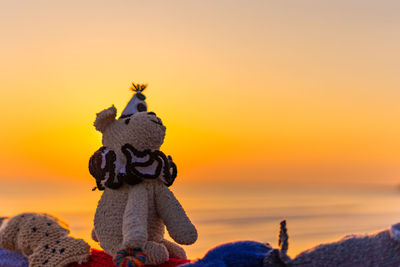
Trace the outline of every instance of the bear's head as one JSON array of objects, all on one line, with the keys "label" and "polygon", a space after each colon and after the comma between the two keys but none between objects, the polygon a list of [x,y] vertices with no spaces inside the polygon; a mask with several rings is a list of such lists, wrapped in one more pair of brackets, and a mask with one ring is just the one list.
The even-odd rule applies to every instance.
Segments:
[{"label": "bear's head", "polygon": [[171,157],[166,155],[159,150],[164,141],[166,129],[161,120],[154,112],[149,112],[143,111],[121,116],[120,118],[116,119],[117,109],[113,106],[98,113],[94,124],[95,128],[103,134],[102,139],[103,147],[94,153],[89,162],[89,171],[96,180],[98,190],[103,190],[107,187],[113,189],[117,189],[124,184],[134,185],[140,183],[145,180],[151,180],[155,181],[159,178],[165,185],[169,186],[173,183],[177,173],[176,165],[173,162]]},{"label": "bear's head", "polygon": [[138,112],[134,114],[116,119],[117,109],[113,106],[98,113],[94,124],[95,128],[103,134],[102,141],[103,145],[117,153],[121,153],[121,149],[125,144],[129,144],[139,150],[159,150],[164,140],[166,128],[162,123],[161,119],[157,117],[155,113],[151,112]]}]

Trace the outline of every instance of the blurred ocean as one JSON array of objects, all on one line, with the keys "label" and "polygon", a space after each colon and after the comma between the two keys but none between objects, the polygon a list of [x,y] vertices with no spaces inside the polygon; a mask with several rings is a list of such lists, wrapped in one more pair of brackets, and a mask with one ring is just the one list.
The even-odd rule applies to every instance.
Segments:
[{"label": "blurred ocean", "polygon": [[[293,256],[302,251],[320,243],[334,241],[348,234],[373,232],[400,221],[400,192],[397,188],[386,186],[345,186],[324,184],[318,185],[297,184],[285,185],[270,184],[246,185],[234,184],[226,185],[186,184],[176,183],[172,189],[197,227],[199,234],[199,239],[194,245],[185,247],[190,258],[201,257],[209,248],[227,241],[248,239],[267,242],[276,247],[280,220],[286,219],[289,233],[289,254]],[[2,179],[0,190],[0,217],[27,211],[47,212],[59,217],[70,225],[73,236],[86,239],[93,247],[99,247],[90,238],[93,215],[100,195],[99,191],[92,192],[93,183],[77,181],[65,182],[8,180]]]}]

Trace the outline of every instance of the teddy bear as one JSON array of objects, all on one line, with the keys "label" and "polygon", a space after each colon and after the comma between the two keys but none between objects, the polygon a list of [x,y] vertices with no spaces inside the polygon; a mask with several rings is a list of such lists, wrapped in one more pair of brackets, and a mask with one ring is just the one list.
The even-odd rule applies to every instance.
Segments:
[{"label": "teddy bear", "polygon": [[103,192],[97,206],[94,218],[94,228],[92,232],[93,239],[97,241],[107,254],[118,258],[130,249],[137,252],[143,252],[146,264],[160,264],[167,261],[169,257],[186,259],[186,254],[183,248],[175,243],[164,239],[165,226],[172,239],[180,244],[186,245],[193,244],[197,239],[197,230],[190,220],[179,202],[168,187],[173,183],[178,171],[172,159],[159,150],[164,141],[166,129],[161,120],[154,112],[147,112],[145,97],[142,92],[146,86],[133,84],[134,95],[118,119],[116,119],[117,109],[113,106],[98,113],[94,125],[96,129],[102,133],[102,147],[94,153],[89,162],[89,171],[96,180],[97,188]]},{"label": "teddy bear", "polygon": [[25,256],[28,260],[30,267],[63,267],[75,262],[84,262],[90,257],[90,247],[85,241],[68,236],[69,230],[67,225],[51,215],[35,213],[23,213],[8,219],[1,223],[0,230],[0,248],[10,251],[18,252]]}]

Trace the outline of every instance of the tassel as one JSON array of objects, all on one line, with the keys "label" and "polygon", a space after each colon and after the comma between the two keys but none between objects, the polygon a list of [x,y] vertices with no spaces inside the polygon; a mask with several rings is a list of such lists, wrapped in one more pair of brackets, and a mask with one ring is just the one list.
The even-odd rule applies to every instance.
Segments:
[{"label": "tassel", "polygon": [[135,84],[133,81],[132,83],[132,87],[131,85],[130,89],[135,92],[140,92],[144,91],[147,87],[147,84]]},{"label": "tassel", "polygon": [[119,251],[114,255],[113,260],[113,261],[117,267],[144,267],[145,265],[147,255],[140,249],[124,249]]}]

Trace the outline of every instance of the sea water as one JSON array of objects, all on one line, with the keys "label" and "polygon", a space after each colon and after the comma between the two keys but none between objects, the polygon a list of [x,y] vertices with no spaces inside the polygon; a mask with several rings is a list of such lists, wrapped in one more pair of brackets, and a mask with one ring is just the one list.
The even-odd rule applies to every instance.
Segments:
[{"label": "sea water", "polygon": [[[277,246],[280,221],[286,220],[289,237],[289,255],[294,256],[300,252],[321,243],[332,242],[348,234],[372,233],[400,221],[400,193],[397,187],[385,186],[355,185],[349,186],[325,184],[295,184],[291,183],[271,184],[267,182],[256,184],[199,184],[186,182],[174,184],[171,188],[185,209],[188,215],[197,228],[200,237],[194,245],[184,246],[190,259],[200,257],[209,249],[221,243],[238,240],[255,240]],[[72,236],[86,239],[92,247],[99,248],[98,244],[90,239],[93,222],[93,218],[97,203],[101,195],[99,191],[91,191],[92,182],[71,180],[70,182],[19,180],[4,179],[0,188],[0,216],[9,216],[25,211],[46,212],[55,215],[70,225]]]}]

